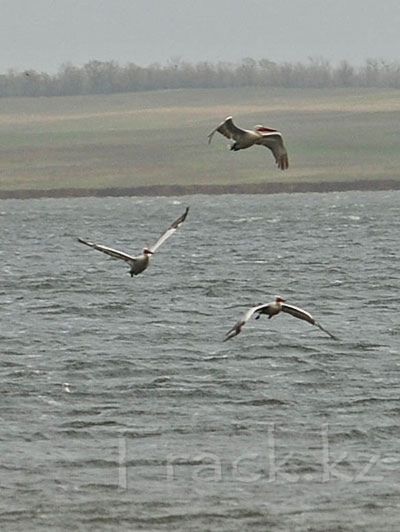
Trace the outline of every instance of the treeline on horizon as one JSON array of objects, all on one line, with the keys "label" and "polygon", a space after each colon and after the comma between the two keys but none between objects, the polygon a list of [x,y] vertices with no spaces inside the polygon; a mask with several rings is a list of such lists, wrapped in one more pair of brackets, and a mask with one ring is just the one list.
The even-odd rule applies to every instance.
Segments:
[{"label": "treeline on horizon", "polygon": [[0,75],[0,97],[25,97],[106,94],[169,89],[202,88],[267,87],[303,88],[364,87],[400,88],[400,62],[386,62],[380,59],[368,59],[363,66],[356,67],[344,60],[335,66],[323,59],[311,59],[306,63],[277,63],[267,59],[255,60],[247,57],[238,64],[222,62],[215,63],[201,62],[193,64],[179,60],[171,60],[166,65],[154,64],[144,67],[131,63],[121,65],[113,61],[104,61],[93,60],[82,66],[75,66],[71,64],[62,65],[58,72],[52,75],[47,73],[30,70],[19,72],[12,70]]}]

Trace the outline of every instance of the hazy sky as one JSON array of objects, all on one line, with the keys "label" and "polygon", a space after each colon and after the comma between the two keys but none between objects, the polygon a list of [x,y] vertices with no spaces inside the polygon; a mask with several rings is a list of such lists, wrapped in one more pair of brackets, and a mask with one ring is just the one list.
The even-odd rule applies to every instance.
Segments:
[{"label": "hazy sky", "polygon": [[0,0],[0,73],[12,68],[19,70],[31,68],[48,72],[56,72],[63,63],[70,62],[81,65],[92,59],[117,61],[122,64],[133,62],[144,66],[154,62],[164,63],[175,58],[191,62],[203,61],[230,61],[237,62],[246,57],[265,58],[275,61],[306,61],[310,57],[322,57],[336,63],[344,58],[357,65],[369,57],[400,61],[400,0]]}]

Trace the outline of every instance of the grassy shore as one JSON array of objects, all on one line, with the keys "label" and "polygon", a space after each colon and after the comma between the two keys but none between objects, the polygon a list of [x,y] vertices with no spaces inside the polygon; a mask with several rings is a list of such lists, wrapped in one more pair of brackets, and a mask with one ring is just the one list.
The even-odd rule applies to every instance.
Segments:
[{"label": "grassy shore", "polygon": [[[46,98],[24,98],[0,99],[0,197],[58,196],[67,195],[106,194],[256,192],[366,188],[400,188],[400,93],[395,91],[363,89],[309,90],[246,89],[182,90],[111,95]],[[236,154],[227,150],[227,140],[218,135],[207,146],[207,133],[230,113],[244,127],[260,123],[282,130],[289,151],[290,169],[284,172],[278,170],[269,151],[259,146]]]}]

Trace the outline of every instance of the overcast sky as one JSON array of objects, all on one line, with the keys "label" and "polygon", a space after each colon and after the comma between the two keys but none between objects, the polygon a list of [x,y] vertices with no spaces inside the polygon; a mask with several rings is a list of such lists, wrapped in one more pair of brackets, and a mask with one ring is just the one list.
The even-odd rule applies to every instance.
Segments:
[{"label": "overcast sky", "polygon": [[70,62],[79,66],[93,59],[104,61],[114,60],[122,64],[133,62],[143,66],[156,62],[165,63],[176,58],[191,62],[206,60],[211,62],[224,61],[237,62],[246,57],[257,59],[265,58],[278,62],[305,62],[310,58],[322,57],[336,63],[345,58],[355,65],[362,64],[368,58],[382,58],[389,61],[400,60],[400,0],[0,0],[0,73],[12,68],[17,70],[32,69],[55,73],[63,63]]}]

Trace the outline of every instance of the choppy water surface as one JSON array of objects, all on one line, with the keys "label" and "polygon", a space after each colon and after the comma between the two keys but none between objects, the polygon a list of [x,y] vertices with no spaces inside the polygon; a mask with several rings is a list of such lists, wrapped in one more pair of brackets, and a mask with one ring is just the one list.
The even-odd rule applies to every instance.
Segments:
[{"label": "choppy water surface", "polygon": [[[0,201],[1,276],[0,295],[2,423],[0,429],[1,477],[0,521],[4,530],[277,530],[397,530],[400,517],[400,322],[399,318],[400,192],[347,193],[247,196]],[[185,225],[159,250],[147,272],[131,280],[125,264],[78,244],[77,235],[135,253],[154,240],[188,205],[192,206]],[[339,336],[338,343],[308,324],[286,315],[250,322],[239,337],[222,344],[224,334],[250,305],[270,301],[277,293],[310,311],[324,326]]]}]

